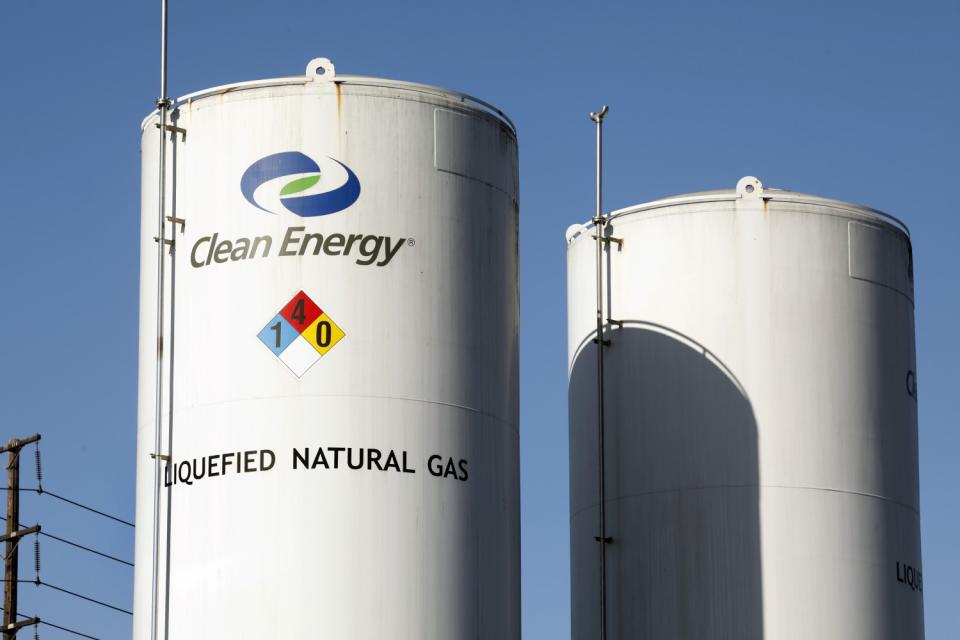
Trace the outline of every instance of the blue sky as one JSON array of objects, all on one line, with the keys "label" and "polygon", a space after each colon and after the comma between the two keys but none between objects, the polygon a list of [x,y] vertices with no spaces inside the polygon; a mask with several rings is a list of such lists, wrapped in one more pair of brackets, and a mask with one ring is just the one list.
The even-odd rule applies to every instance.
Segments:
[{"label": "blue sky", "polygon": [[[339,72],[397,78],[453,88],[492,101],[512,117],[519,130],[521,167],[523,626],[526,639],[564,638],[569,628],[564,228],[591,215],[593,130],[585,114],[608,102],[606,204],[612,209],[674,193],[730,187],[743,175],[757,175],[767,184],[865,204],[890,212],[911,226],[915,253],[923,548],[927,638],[954,638],[960,619],[955,582],[960,569],[960,532],[956,328],[960,323],[958,256],[960,213],[951,195],[958,181],[960,4],[952,2],[885,2],[464,3],[172,1],[170,95],[225,83],[301,73],[307,59],[321,55],[333,58]],[[139,124],[158,93],[158,2],[7,3],[0,18],[0,89],[4,98],[0,161],[3,226],[0,261],[5,291],[0,328],[0,439],[42,431],[45,485],[129,518],[133,515],[138,281]],[[47,580],[129,607],[132,573],[128,568],[43,539],[43,575]],[[41,521],[49,531],[131,559],[132,530],[41,497],[24,497],[24,522]],[[129,617],[27,585],[21,609],[104,638],[128,638]]]}]

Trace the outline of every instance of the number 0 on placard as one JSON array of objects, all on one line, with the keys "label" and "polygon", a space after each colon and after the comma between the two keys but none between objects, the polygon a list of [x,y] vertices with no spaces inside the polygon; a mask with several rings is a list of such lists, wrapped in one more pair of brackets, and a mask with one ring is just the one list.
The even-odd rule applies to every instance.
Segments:
[{"label": "number 0 on placard", "polygon": [[330,345],[331,336],[332,332],[330,322],[326,320],[322,320],[316,324],[316,341],[319,346],[324,348]]}]

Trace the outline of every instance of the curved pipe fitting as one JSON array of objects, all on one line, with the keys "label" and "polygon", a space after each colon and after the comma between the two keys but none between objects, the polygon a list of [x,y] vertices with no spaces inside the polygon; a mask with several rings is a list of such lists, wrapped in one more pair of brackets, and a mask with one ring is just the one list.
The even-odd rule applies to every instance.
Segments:
[{"label": "curved pipe fitting", "polygon": [[610,109],[605,104],[599,112],[590,112],[589,116],[592,121],[599,124]]}]

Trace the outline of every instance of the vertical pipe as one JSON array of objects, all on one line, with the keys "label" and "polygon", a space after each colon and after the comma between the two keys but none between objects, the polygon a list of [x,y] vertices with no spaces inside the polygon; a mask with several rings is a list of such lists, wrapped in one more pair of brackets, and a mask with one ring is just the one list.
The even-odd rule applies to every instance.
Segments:
[{"label": "vertical pipe", "polygon": [[[169,640],[170,596],[170,569],[171,547],[172,511],[172,483],[166,487],[166,505],[164,543],[163,574],[164,579],[163,598],[163,636],[164,640]],[[168,352],[169,354],[170,370],[168,376],[170,388],[168,395],[167,455],[170,461],[168,464],[172,465],[173,455],[173,357],[173,326],[175,298],[173,294],[173,289],[175,274],[175,264],[172,260],[170,282],[171,286],[170,319],[171,326]],[[159,593],[159,583],[157,587]]]},{"label": "vertical pipe", "polygon": [[166,159],[167,114],[170,103],[167,93],[167,25],[168,21],[167,0],[161,0],[161,39],[160,96],[156,102],[160,117],[159,143],[157,245],[157,312],[156,323],[157,345],[155,404],[155,434],[154,459],[155,465],[154,516],[151,603],[151,639],[156,640],[157,636],[159,583],[159,548],[162,471],[163,460],[161,456],[162,432],[164,329],[165,316],[164,311],[165,289],[165,260],[164,255],[166,234],[165,223]]},{"label": "vertical pipe", "polygon": [[168,5],[167,0],[161,0],[161,57],[160,80],[160,99],[165,102],[167,99],[167,36],[168,14]]},{"label": "vertical pipe", "polygon": [[599,561],[600,565],[600,625],[599,636],[600,640],[606,640],[606,545],[608,541],[605,524],[605,448],[604,425],[604,380],[603,281],[602,260],[604,251],[603,247],[606,219],[602,212],[602,121],[609,109],[605,104],[599,112],[590,114],[590,118],[596,125],[596,207],[594,219],[596,244],[596,294],[597,298],[596,319],[597,361],[598,435],[599,533],[596,539],[600,547]]},{"label": "vertical pipe", "polygon": [[[168,368],[167,419],[167,445],[166,452],[171,464],[173,460],[174,384],[176,309],[176,242],[170,245],[169,287],[170,291],[169,308],[169,331],[167,335],[167,344],[165,349],[169,364]],[[164,587],[163,638],[169,640],[170,596],[170,573],[172,514],[172,482],[166,489],[166,517],[164,541],[165,553],[163,567]],[[175,237],[177,229],[177,168],[178,152],[176,135],[172,137],[171,154],[170,199],[170,213],[173,225],[171,230]]]}]

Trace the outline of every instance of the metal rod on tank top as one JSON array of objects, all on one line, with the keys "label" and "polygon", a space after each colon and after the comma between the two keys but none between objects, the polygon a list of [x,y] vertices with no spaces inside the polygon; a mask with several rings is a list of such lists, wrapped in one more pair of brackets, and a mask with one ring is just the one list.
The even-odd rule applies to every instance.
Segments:
[{"label": "metal rod on tank top", "polygon": [[605,344],[603,328],[603,261],[606,219],[602,211],[602,123],[609,107],[605,105],[598,113],[590,112],[590,118],[596,126],[596,209],[594,218],[596,245],[596,293],[597,299],[596,320],[598,425],[598,473],[599,505],[599,535],[595,537],[600,547],[599,562],[600,566],[599,605],[599,636],[600,640],[606,640],[606,545],[610,541],[606,534],[605,491],[604,399],[604,350]]},{"label": "metal rod on tank top", "polygon": [[168,110],[172,102],[167,96],[167,27],[168,21],[167,0],[161,0],[160,96],[155,102],[160,115],[159,132],[159,147],[157,245],[157,270],[156,333],[157,339],[155,379],[155,439],[153,456],[155,468],[153,542],[151,592],[151,640],[157,639],[159,585],[160,527],[160,505],[163,457],[161,453],[162,439],[163,376],[165,303],[165,269],[166,229],[165,220],[166,162],[166,142]]}]

